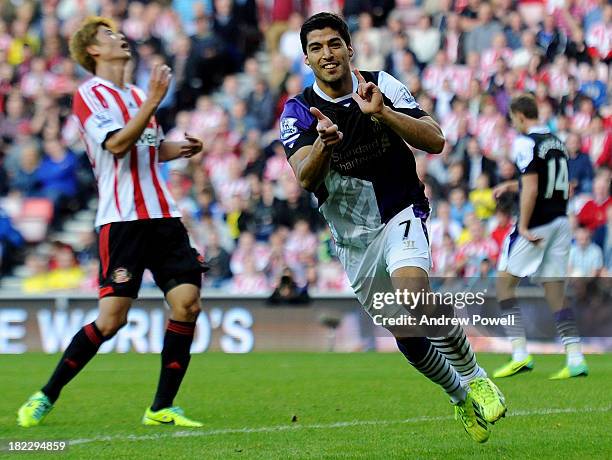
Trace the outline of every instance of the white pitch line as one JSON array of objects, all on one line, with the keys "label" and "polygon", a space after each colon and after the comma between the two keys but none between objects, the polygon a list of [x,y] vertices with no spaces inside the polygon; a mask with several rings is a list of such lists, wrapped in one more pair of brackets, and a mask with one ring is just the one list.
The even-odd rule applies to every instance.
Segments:
[{"label": "white pitch line", "polygon": [[[254,428],[232,428],[201,431],[202,430],[176,431],[146,435],[117,435],[78,439],[67,441],[69,446],[97,442],[128,441],[135,441],[152,440],[168,438],[199,437],[232,434],[265,433],[312,429],[329,429],[361,426],[405,424],[410,424],[422,422],[452,420],[453,416],[421,416],[400,420],[377,420],[363,421],[357,420],[324,424],[312,424],[304,425],[298,424],[273,426]],[[545,408],[531,411],[527,410],[521,411],[515,411],[507,416],[512,417],[526,417],[538,415],[547,415],[571,413],[607,412],[612,410],[612,406],[593,408],[588,407],[582,408]]]}]

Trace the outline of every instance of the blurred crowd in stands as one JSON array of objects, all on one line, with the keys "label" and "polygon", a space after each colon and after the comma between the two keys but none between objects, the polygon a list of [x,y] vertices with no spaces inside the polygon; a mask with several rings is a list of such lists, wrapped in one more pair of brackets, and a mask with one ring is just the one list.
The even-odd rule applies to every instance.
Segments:
[{"label": "blurred crowd in stands", "polygon": [[493,197],[494,185],[516,177],[511,148],[515,136],[507,112],[512,95],[529,90],[538,99],[541,122],[568,144],[571,191],[569,213],[574,231],[570,262],[573,277],[612,274],[612,201],[610,191],[612,160],[612,6],[605,0],[171,0],[145,1],[111,0],[0,0],[0,274],[16,274],[27,293],[69,288],[95,292],[97,285],[96,237],[92,225],[85,230],[73,230],[74,217],[95,206],[95,184],[71,108],[71,95],[88,75],[68,57],[67,41],[82,19],[91,13],[114,18],[129,40],[135,56],[129,79],[146,89],[151,67],[161,61],[172,66],[174,80],[157,116],[169,140],[181,140],[186,132],[204,138],[205,153],[163,165],[163,175],[183,213],[194,244],[212,267],[205,284],[239,293],[270,293],[281,279],[291,276],[297,285],[325,291],[341,291],[349,289],[328,231],[316,209],[316,200],[299,188],[278,139],[278,119],[285,101],[313,82],[312,72],[304,63],[298,32],[305,17],[323,10],[342,13],[351,28],[356,67],[365,70],[385,70],[407,85],[421,106],[440,123],[448,141],[442,154],[434,155],[415,150],[419,172],[433,207],[430,229],[435,276],[493,277],[502,241],[511,228],[517,209],[515,196]]}]

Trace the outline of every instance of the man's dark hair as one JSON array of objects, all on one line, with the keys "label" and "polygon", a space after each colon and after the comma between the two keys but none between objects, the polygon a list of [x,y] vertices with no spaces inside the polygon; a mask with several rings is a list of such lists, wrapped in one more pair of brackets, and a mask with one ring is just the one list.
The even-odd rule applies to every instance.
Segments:
[{"label": "man's dark hair", "polygon": [[514,97],[510,105],[510,111],[514,113],[519,113],[523,114],[526,118],[534,120],[538,120],[538,108],[537,103],[533,95],[527,94]]},{"label": "man's dark hair", "polygon": [[341,17],[335,14],[327,12],[322,12],[309,17],[303,24],[300,31],[300,37],[302,49],[304,54],[307,54],[306,47],[307,49],[307,36],[311,31],[324,29],[324,28],[328,27],[338,32],[348,47],[351,43],[351,40],[347,24],[345,22]]}]

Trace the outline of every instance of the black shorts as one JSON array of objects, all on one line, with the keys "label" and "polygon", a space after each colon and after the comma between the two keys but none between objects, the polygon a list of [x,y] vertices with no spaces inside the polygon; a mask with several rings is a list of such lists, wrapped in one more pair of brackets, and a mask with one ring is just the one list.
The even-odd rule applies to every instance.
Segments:
[{"label": "black shorts", "polygon": [[207,269],[200,254],[190,244],[187,232],[179,218],[162,218],[112,223],[101,226],[99,233],[99,253],[100,259],[99,282],[99,297],[115,296],[137,298],[144,270],[148,269],[152,272],[155,282],[165,294],[176,285],[187,283],[200,287],[202,274]]}]

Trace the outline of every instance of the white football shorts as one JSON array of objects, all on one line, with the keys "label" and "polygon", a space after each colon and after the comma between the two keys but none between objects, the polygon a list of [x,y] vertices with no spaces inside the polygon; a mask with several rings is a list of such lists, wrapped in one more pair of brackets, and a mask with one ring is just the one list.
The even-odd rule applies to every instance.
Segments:
[{"label": "white football shorts", "polygon": [[380,306],[380,302],[375,302],[375,294],[380,293],[393,293],[394,289],[391,280],[391,275],[395,270],[405,267],[418,267],[422,269],[428,274],[431,268],[431,255],[425,223],[426,217],[416,217],[413,211],[413,207],[409,206],[392,218],[384,227],[367,248],[358,248],[351,246],[342,246],[338,245],[337,250],[339,259],[344,267],[352,287],[359,301],[370,316],[381,315],[385,317],[395,317],[406,313],[405,308],[398,304]]},{"label": "white football shorts", "polygon": [[564,279],[567,275],[567,271],[569,260],[569,254],[571,242],[571,232],[568,217],[559,217],[547,224],[532,228],[530,232],[544,239],[537,244],[530,242],[518,234],[518,228],[514,229],[505,239],[498,265],[498,270],[507,272],[518,277],[530,277],[541,278],[545,280]]}]

